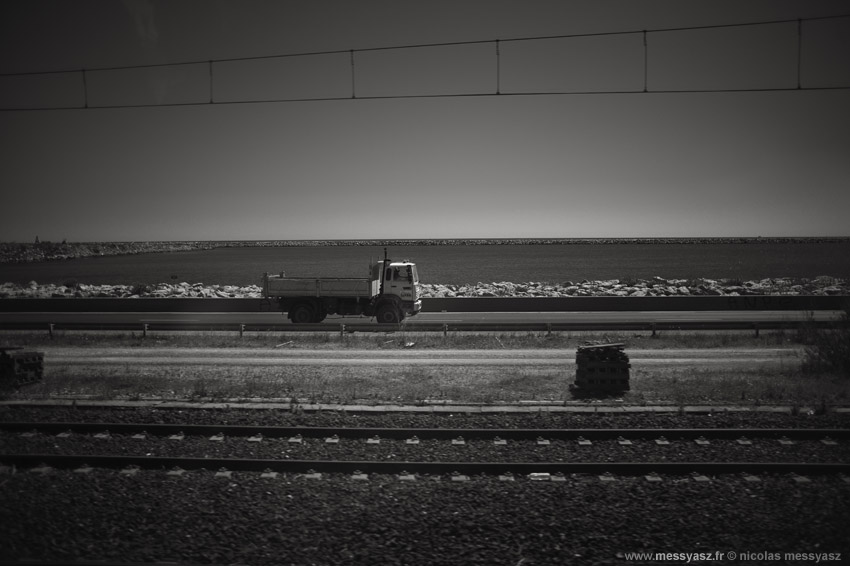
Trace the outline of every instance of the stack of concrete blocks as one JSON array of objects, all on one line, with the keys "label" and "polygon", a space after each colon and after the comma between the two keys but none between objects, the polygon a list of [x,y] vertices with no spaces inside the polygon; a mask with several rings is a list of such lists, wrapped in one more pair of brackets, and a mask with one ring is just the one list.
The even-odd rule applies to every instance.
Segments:
[{"label": "stack of concrete blocks", "polygon": [[624,343],[610,343],[581,346],[577,349],[576,358],[577,371],[576,371],[575,388],[585,392],[602,393],[616,393],[630,390],[630,368],[629,359],[624,350]]},{"label": "stack of concrete blocks", "polygon": [[20,347],[0,347],[0,387],[7,386],[15,387],[41,381],[43,373],[43,360],[44,354],[41,352],[25,351]]}]

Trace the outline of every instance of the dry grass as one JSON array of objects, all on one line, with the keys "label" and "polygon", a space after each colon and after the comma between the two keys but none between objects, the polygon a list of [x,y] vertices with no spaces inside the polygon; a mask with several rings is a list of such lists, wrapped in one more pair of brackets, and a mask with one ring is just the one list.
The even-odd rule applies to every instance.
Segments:
[{"label": "dry grass", "polygon": [[62,365],[47,368],[42,382],[24,388],[10,397],[15,398],[47,398],[72,396],[101,399],[177,398],[198,400],[253,399],[297,399],[305,402],[328,403],[398,403],[415,404],[430,400],[473,402],[477,403],[534,400],[563,401],[566,388],[566,372],[550,368],[532,368],[528,369],[460,366],[456,367],[370,367],[356,366],[346,367],[304,366],[220,368],[216,367],[158,366],[155,371],[134,366],[93,367]]},{"label": "dry grass", "polygon": [[750,405],[769,405],[780,404],[798,406],[844,405],[850,403],[850,388],[845,380],[828,376],[816,377],[803,374],[798,368],[788,368],[777,371],[773,369],[754,367],[745,369],[718,371],[706,368],[682,369],[663,369],[650,373],[640,368],[632,372],[631,385],[632,390],[626,400],[636,404],[642,403],[653,404],[657,402],[672,403],[676,405],[724,403]]},{"label": "dry grass", "polygon": [[[530,401],[575,402],[568,387],[575,377],[575,365],[531,367],[503,366],[232,366],[228,367],[173,365],[150,367],[129,364],[108,366],[60,365],[47,363],[43,382],[0,394],[0,398],[23,399],[82,397],[101,399],[136,399],[155,398],[201,400],[295,399],[301,402],[344,403],[421,403],[428,401],[487,403]],[[112,347],[181,347],[323,349],[403,349],[412,342],[416,351],[432,348],[477,349],[574,349],[587,340],[625,342],[628,348],[652,349],[703,348],[772,348],[797,344],[794,332],[762,332],[758,338],[751,332],[664,332],[653,338],[649,334],[586,332],[562,333],[454,333],[445,338],[441,333],[399,334],[358,334],[341,337],[337,334],[251,333],[242,338],[229,333],[161,333],[144,338],[137,334],[67,332],[50,339],[43,333],[8,332],[0,334],[1,343],[37,348],[41,346]],[[781,367],[752,365],[737,369],[718,367],[632,367],[631,390],[619,398],[623,404],[782,404],[816,406],[850,403],[850,381],[827,375],[816,376],[803,373],[799,362],[791,361]]]},{"label": "dry grass", "polygon": [[[330,366],[222,367],[164,366],[149,369],[135,365],[106,367],[48,366],[43,381],[10,394],[10,398],[47,398],[80,397],[100,399],[137,399],[155,398],[200,400],[295,400],[312,403],[389,403],[420,404],[427,401],[449,401],[469,403],[511,403],[523,401],[569,402],[576,401],[568,386],[574,380],[575,366],[568,364],[564,367],[439,366]],[[619,398],[625,404],[741,404],[745,405],[782,404],[814,406],[850,403],[850,387],[847,380],[806,375],[792,367],[778,369],[774,366],[737,369],[711,368],[632,368],[631,390]]]},{"label": "dry grass", "polygon": [[52,339],[45,331],[0,331],[0,344],[33,348],[53,346],[103,347],[246,348],[266,349],[280,347],[318,349],[399,349],[413,343],[417,349],[439,348],[464,349],[573,349],[587,341],[624,342],[630,347],[648,349],[689,348],[715,348],[736,347],[743,348],[774,347],[799,343],[799,337],[795,331],[762,331],[757,338],[752,331],[660,331],[654,337],[648,332],[606,332],[598,331],[576,332],[453,332],[445,336],[441,332],[353,333],[341,337],[338,333],[246,332],[243,337],[233,332],[149,332],[147,338],[136,332],[56,331]]}]

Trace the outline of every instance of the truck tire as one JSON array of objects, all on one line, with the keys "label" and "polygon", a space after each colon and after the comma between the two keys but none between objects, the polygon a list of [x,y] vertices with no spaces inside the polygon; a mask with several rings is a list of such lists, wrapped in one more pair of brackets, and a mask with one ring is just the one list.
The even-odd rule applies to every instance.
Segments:
[{"label": "truck tire", "polygon": [[400,322],[400,317],[399,312],[393,304],[385,304],[378,307],[376,314],[377,322],[383,324],[396,324]]},{"label": "truck tire", "polygon": [[296,324],[305,324],[314,322],[314,315],[315,317],[314,309],[308,304],[303,302],[294,305],[289,313],[289,317],[292,322]]}]

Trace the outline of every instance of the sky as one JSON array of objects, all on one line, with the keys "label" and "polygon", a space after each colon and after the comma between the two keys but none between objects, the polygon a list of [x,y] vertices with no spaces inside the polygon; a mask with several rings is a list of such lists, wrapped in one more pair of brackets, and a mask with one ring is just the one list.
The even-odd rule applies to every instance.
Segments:
[{"label": "sky", "polygon": [[[397,0],[95,0],[9,0],[0,9],[0,179],[4,203],[0,242],[79,241],[487,238],[537,238],[850,236],[850,18],[805,20],[850,13],[847,1],[773,0],[627,0],[431,0],[424,2]],[[798,19],[803,22],[674,31],[655,30]],[[97,69],[188,62],[195,64],[106,70]],[[454,45],[400,49],[377,49],[437,43]]]}]

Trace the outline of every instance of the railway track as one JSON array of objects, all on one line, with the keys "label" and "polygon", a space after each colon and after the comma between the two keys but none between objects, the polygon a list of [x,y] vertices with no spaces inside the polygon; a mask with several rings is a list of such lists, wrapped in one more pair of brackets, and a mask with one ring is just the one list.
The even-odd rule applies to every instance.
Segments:
[{"label": "railway track", "polygon": [[296,427],[133,423],[0,422],[1,464],[38,470],[104,468],[123,470],[208,470],[295,474],[352,474],[364,480],[370,474],[387,474],[405,477],[449,475],[453,479],[483,474],[505,476],[509,474],[549,479],[567,474],[659,475],[776,474],[816,475],[827,474],[850,474],[850,429],[710,428],[500,429]]},{"label": "railway track", "polygon": [[838,428],[594,428],[450,428],[355,427],[266,426],[186,424],[132,423],[54,422],[10,422],[0,422],[0,431],[12,432],[53,434],[72,433],[90,434],[108,432],[112,434],[134,435],[144,433],[160,437],[182,433],[186,435],[205,436],[218,435],[252,437],[259,435],[269,438],[291,438],[299,434],[302,438],[325,439],[330,437],[370,439],[376,437],[390,439],[455,439],[460,436],[481,439],[492,439],[537,440],[541,437],[563,440],[595,439],[602,440],[641,438],[657,436],[672,439],[698,439],[702,437],[710,437],[718,439],[737,439],[744,437],[808,440],[828,438],[850,440],[850,429]]},{"label": "railway track", "polygon": [[[0,495],[9,503],[0,509],[0,549],[18,563],[73,564],[205,563],[224,564],[510,564],[621,563],[629,550],[688,551],[703,549],[709,536],[715,551],[809,551],[793,541],[804,540],[820,551],[838,554],[846,551],[847,503],[850,499],[850,430],[842,428],[661,428],[638,427],[580,428],[466,428],[226,425],[191,422],[203,418],[219,418],[223,415],[169,415],[155,415],[178,422],[110,422],[98,413],[99,422],[41,422],[34,419],[0,422]],[[807,426],[831,421],[790,421]]]},{"label": "railway track", "polygon": [[792,474],[794,479],[807,478],[812,475],[842,474],[842,481],[849,484],[850,463],[766,462],[480,462],[416,462],[301,460],[124,456],[78,456],[31,454],[3,455],[0,465],[8,468],[12,464],[45,474],[56,468],[87,472],[94,468],[118,469],[122,474],[131,475],[140,470],[162,470],[171,475],[180,475],[189,470],[216,470],[217,474],[231,477],[232,472],[258,472],[274,477],[281,473],[295,474],[312,479],[321,479],[322,474],[350,474],[365,481],[370,474],[396,475],[401,480],[413,480],[427,476],[436,479],[446,475],[452,480],[467,480],[474,475],[497,475],[501,478],[510,479],[517,475],[527,476],[531,480],[566,480],[566,474],[602,474],[604,478],[620,476],[646,476],[660,479],[664,476],[691,476],[705,478],[721,474]]}]

